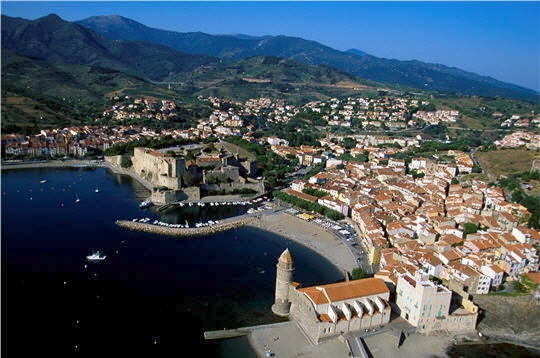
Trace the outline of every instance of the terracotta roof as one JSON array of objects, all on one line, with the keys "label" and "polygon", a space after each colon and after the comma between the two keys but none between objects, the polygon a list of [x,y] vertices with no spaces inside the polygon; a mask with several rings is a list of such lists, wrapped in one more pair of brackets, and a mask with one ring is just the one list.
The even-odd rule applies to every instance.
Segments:
[{"label": "terracotta roof", "polygon": [[317,305],[329,303],[329,300],[335,302],[390,292],[388,288],[382,279],[376,278],[367,278],[363,279],[343,282],[325,285],[309,287],[298,290],[307,295],[314,304]]},{"label": "terracotta roof", "polygon": [[402,277],[411,285],[414,287],[416,287],[416,280],[412,277],[408,275],[403,275]]},{"label": "terracotta roof", "polygon": [[292,195],[304,200],[311,202],[315,202],[319,199],[315,196],[314,196],[301,192],[296,191],[291,189],[288,192],[289,195]]}]

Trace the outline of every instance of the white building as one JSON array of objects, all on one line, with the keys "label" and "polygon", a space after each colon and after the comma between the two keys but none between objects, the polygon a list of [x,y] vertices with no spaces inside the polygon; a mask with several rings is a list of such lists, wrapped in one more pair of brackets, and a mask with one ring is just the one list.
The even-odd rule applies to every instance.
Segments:
[{"label": "white building", "polygon": [[483,265],[481,268],[481,272],[485,275],[489,277],[491,280],[491,286],[496,287],[502,284],[503,283],[504,275],[504,270],[502,270],[499,266],[495,265]]},{"label": "white building", "polygon": [[399,276],[396,288],[396,303],[400,316],[407,320],[410,324],[416,327],[419,332],[426,333],[433,331],[442,330],[456,331],[463,330],[472,330],[476,327],[477,313],[477,307],[467,300],[461,301],[464,308],[460,308],[450,313],[451,307],[452,291],[441,285],[438,285],[430,281],[425,281],[419,280],[407,273]]}]

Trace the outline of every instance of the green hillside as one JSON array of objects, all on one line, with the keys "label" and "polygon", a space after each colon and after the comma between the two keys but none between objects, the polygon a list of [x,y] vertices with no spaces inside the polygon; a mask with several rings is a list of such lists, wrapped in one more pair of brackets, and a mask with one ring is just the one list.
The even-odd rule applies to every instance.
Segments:
[{"label": "green hillside", "polygon": [[300,104],[319,99],[326,99],[330,97],[339,97],[351,95],[370,95],[376,93],[376,89],[382,85],[368,81],[326,66],[311,66],[296,61],[269,56],[253,57],[230,64],[224,64],[204,66],[188,74],[171,76],[170,80],[180,81],[184,84],[181,90],[197,94],[225,97],[240,100],[262,97],[282,98],[291,103]]},{"label": "green hillside", "polygon": [[161,98],[171,98],[177,94],[167,89],[124,74],[120,72],[96,67],[52,63],[18,56],[3,50],[2,55],[2,131],[7,132],[24,132],[25,128],[75,125],[83,123],[90,123],[102,113],[113,95],[150,96]]}]

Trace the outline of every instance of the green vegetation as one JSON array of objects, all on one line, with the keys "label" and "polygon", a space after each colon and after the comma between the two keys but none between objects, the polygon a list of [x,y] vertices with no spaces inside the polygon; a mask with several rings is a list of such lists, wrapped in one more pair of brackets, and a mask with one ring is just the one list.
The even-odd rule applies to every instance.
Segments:
[{"label": "green vegetation", "polygon": [[463,238],[466,239],[467,235],[470,234],[475,233],[478,231],[478,227],[476,224],[472,223],[465,223],[464,225],[463,234]]},{"label": "green vegetation", "polygon": [[[540,105],[537,100],[534,102],[498,97],[462,96],[442,97],[436,96],[431,100],[439,109],[446,108],[452,108],[460,111],[462,119],[456,124],[465,128],[482,130],[487,129],[500,129],[501,122],[515,114],[525,116],[529,116],[535,113],[539,113]],[[502,116],[492,116],[498,111]]]},{"label": "green vegetation", "polygon": [[104,155],[109,156],[128,154],[133,155],[133,149],[136,147],[145,147],[157,149],[170,147],[179,145],[183,145],[192,143],[195,141],[187,140],[181,140],[175,139],[170,136],[163,136],[165,137],[154,138],[150,139],[146,138],[128,143],[123,143],[115,145],[105,150]]},{"label": "green vegetation", "polygon": [[533,159],[540,159],[540,155],[535,151],[520,148],[518,149],[506,149],[482,152],[478,151],[475,154],[476,159],[478,160],[483,170],[490,176],[496,178],[513,174],[520,174],[531,170]]},{"label": "green vegetation", "polygon": [[163,88],[117,71],[85,66],[51,63],[19,56],[3,51],[2,56],[2,132],[13,133],[37,134],[41,128],[54,128],[85,124],[95,124],[95,119],[99,117],[110,104],[109,96],[114,95],[123,96],[127,94],[137,94],[141,96],[152,96],[164,98],[171,98],[174,93]]},{"label": "green vegetation", "polygon": [[351,273],[351,277],[353,280],[362,279],[368,277],[368,274],[363,268],[359,267],[358,268],[354,268]]},{"label": "green vegetation", "polygon": [[314,165],[313,165],[309,172],[306,175],[302,178],[306,180],[318,173],[324,168],[324,163],[318,163]]},{"label": "green vegetation", "polygon": [[286,159],[274,153],[270,150],[269,146],[265,145],[251,143],[241,138],[232,136],[225,140],[236,145],[256,155],[259,173],[265,178],[265,183],[270,187],[276,187],[282,183],[286,174],[292,172],[297,162],[297,158],[290,159]]},{"label": "green vegetation", "polygon": [[536,180],[540,180],[540,174],[539,170],[534,172],[525,172],[520,174],[510,175],[506,178],[500,179],[498,185],[510,192],[512,197],[512,201],[520,204],[527,208],[531,215],[528,219],[528,225],[533,228],[540,229],[540,202],[538,198],[527,194],[523,188],[522,181]]},{"label": "green vegetation", "polygon": [[318,213],[327,217],[333,220],[340,220],[344,218],[343,214],[336,211],[328,208],[317,203],[313,203],[299,198],[288,194],[281,191],[274,191],[273,196],[281,200],[289,203],[299,208],[309,211]]},{"label": "green vegetation", "polygon": [[307,188],[305,188],[301,191],[304,193],[314,196],[318,198],[324,197],[324,196],[328,195],[328,193],[324,191],[315,189],[311,187]]}]

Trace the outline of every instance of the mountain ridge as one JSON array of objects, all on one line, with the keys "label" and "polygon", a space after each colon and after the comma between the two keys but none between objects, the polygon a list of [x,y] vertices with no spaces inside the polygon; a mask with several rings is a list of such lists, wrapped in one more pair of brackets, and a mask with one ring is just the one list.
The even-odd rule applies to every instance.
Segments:
[{"label": "mountain ridge", "polygon": [[131,75],[152,80],[160,80],[174,73],[188,72],[199,66],[212,62],[220,61],[209,56],[187,54],[162,45],[140,41],[112,40],[86,27],[62,19],[56,15],[52,14],[35,20],[17,19],[2,15],[2,49],[12,51],[22,56],[60,63],[68,63],[108,68],[124,72]]},{"label": "mountain ridge", "polygon": [[496,96],[524,99],[536,102],[540,101],[540,93],[524,87],[500,81],[488,76],[483,76],[454,67],[414,60],[408,61],[379,58],[356,49],[340,51],[314,41],[282,35],[257,37],[253,39],[231,35],[212,35],[200,32],[192,32],[184,33],[152,28],[130,19],[116,15],[114,24],[103,17],[95,16],[76,22],[115,39],[127,38],[134,40],[156,41],[163,45],[169,46],[186,53],[203,54],[233,61],[253,56],[266,55],[293,59],[307,64],[327,65],[372,81],[390,84],[408,86],[423,90],[431,90],[469,95]]}]

